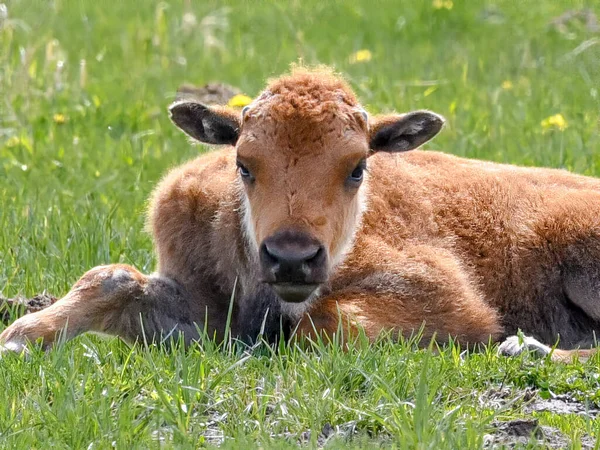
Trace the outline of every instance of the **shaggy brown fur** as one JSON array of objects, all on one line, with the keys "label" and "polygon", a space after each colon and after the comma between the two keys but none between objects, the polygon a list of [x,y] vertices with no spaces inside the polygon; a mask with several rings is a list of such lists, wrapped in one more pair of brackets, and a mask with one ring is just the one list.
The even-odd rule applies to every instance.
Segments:
[{"label": "shaggy brown fur", "polygon": [[[281,330],[288,336],[296,329],[299,334],[335,333],[341,318],[353,332],[361,326],[372,340],[385,330],[409,334],[423,327],[426,337],[453,338],[468,344],[502,340],[520,330],[542,341],[568,348],[591,344],[600,327],[600,180],[551,169],[532,169],[464,159],[437,152],[409,151],[438,134],[444,120],[428,111],[368,118],[346,83],[329,71],[301,69],[270,82],[266,89],[241,115],[225,108],[211,108],[189,101],[176,102],[170,109],[174,122],[191,136],[203,142],[234,145],[208,153],[170,172],[153,193],[149,219],[159,259],[158,274],[147,276],[126,265],[98,267],[84,275],[65,297],[46,310],[20,318],[0,336],[5,349],[21,351],[27,342],[42,339],[45,346],[53,345],[61,331],[66,339],[88,330],[114,334],[129,340],[162,338],[172,332],[182,332],[187,341],[197,338],[197,327],[206,325],[208,334],[223,337],[230,297],[236,284],[232,334],[252,341],[261,330],[272,340]],[[511,337],[500,349],[512,355],[527,347],[547,353],[550,349],[529,337],[524,344]],[[274,247],[286,257],[303,261],[282,281],[271,277],[280,269]],[[553,353],[554,360],[589,355],[590,351],[559,351]]]}]

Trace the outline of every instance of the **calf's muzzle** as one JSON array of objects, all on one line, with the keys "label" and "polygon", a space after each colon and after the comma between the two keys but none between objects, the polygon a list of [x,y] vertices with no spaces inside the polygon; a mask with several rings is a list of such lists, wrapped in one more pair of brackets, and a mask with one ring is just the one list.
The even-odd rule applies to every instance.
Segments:
[{"label": "calf's muzzle", "polygon": [[303,231],[291,230],[284,230],[277,233],[264,240],[259,250],[261,270],[263,281],[271,285],[275,292],[286,302],[301,302],[307,299],[319,285],[326,281],[327,271],[327,258],[326,251],[319,241]]}]

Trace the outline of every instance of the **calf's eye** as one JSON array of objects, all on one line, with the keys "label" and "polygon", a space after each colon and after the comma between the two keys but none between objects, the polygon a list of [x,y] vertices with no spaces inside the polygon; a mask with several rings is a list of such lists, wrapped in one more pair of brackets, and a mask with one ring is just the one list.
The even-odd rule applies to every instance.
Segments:
[{"label": "calf's eye", "polygon": [[240,174],[243,178],[250,178],[251,176],[251,174],[247,167],[242,164],[239,161],[235,164],[237,164],[238,170]]},{"label": "calf's eye", "polygon": [[348,182],[352,185],[357,185],[361,183],[363,179],[364,175],[364,172],[366,168],[366,161],[362,160],[354,169],[351,173],[348,178]]},{"label": "calf's eye", "polygon": [[352,172],[350,176],[350,178],[354,181],[361,181],[363,177],[364,169],[362,166],[357,166]]}]

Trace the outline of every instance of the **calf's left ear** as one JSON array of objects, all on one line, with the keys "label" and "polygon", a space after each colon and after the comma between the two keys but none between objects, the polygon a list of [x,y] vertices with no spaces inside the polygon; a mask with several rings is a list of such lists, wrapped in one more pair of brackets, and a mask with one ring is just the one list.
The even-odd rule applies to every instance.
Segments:
[{"label": "calf's left ear", "polygon": [[187,134],[198,141],[210,144],[223,145],[235,145],[238,139],[240,126],[239,112],[222,106],[212,106],[210,107],[194,101],[183,100],[173,103],[169,108],[171,120],[182,130]]},{"label": "calf's left ear", "polygon": [[402,152],[414,149],[428,141],[438,134],[445,122],[443,117],[430,111],[420,110],[401,115],[394,115],[375,117],[370,127],[369,137],[370,149],[374,152],[380,151],[389,152]]}]

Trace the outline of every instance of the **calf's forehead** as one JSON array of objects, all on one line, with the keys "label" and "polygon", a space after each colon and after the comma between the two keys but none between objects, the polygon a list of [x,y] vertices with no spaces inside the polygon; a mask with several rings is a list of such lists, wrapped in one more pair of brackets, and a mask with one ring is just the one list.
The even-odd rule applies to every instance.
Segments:
[{"label": "calf's forehead", "polygon": [[244,121],[237,146],[239,156],[259,156],[274,157],[281,156],[296,157],[325,155],[336,156],[356,155],[358,153],[368,154],[368,141],[365,126],[361,124],[359,119],[349,115],[344,116],[332,115],[328,120],[318,121],[307,120],[302,117],[290,118],[283,120],[270,117],[253,116]]},{"label": "calf's forehead", "polygon": [[367,123],[365,115],[349,85],[341,78],[329,70],[320,69],[312,70],[297,67],[289,74],[269,82],[266,88],[245,110],[241,122],[240,136],[238,142],[238,153],[241,157],[249,149],[262,154],[269,151],[272,158],[281,155],[302,156],[306,154],[323,153],[333,154],[342,152],[349,147],[363,147],[367,152]]}]

